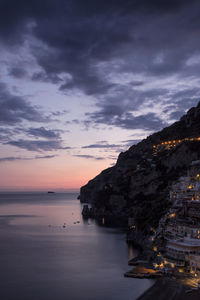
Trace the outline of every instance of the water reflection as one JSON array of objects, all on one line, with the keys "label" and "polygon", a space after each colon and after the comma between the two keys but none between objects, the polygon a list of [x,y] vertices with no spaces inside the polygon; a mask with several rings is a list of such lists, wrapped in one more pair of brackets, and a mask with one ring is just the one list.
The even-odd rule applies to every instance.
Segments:
[{"label": "water reflection", "polygon": [[133,244],[134,243],[128,243],[129,257],[129,259],[132,259],[133,258],[138,254],[136,249],[134,249]]},{"label": "water reflection", "polygon": [[128,270],[127,261],[135,255],[134,248],[127,247],[124,234],[121,229],[98,226],[94,220],[83,220],[81,216],[81,205],[76,199],[77,195],[50,195],[18,195],[0,196],[0,253],[1,277],[0,286],[2,299],[11,300],[31,300],[35,299],[52,300],[57,299],[62,300],[66,299],[73,300],[109,300],[134,299],[152,284],[147,280],[128,279],[123,277],[124,272]]}]

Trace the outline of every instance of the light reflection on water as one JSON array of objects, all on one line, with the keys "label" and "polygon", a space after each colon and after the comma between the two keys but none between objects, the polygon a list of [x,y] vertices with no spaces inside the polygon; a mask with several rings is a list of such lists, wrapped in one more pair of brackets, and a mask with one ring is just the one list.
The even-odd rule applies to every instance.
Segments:
[{"label": "light reflection on water", "polygon": [[40,299],[45,300],[63,299],[74,300],[113,300],[134,300],[146,289],[151,285],[151,281],[125,278],[122,276],[129,268],[127,264],[129,258],[133,257],[136,252],[133,248],[128,248],[125,242],[125,236],[123,230],[96,226],[96,222],[91,220],[83,221],[81,215],[81,206],[75,195],[69,194],[21,194],[0,195],[0,269],[1,277],[0,286],[1,294],[5,300],[26,300]]}]

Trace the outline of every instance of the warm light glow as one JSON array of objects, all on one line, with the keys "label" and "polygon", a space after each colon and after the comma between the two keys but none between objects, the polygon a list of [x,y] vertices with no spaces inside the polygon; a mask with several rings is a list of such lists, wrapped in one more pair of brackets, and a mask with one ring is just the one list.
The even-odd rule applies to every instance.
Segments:
[{"label": "warm light glow", "polygon": [[[153,145],[153,148],[157,150],[159,150],[160,145],[161,146],[165,146],[166,147],[164,148],[169,150],[173,148],[171,147],[176,147],[178,143],[179,144],[182,143],[184,141],[200,141],[200,137],[195,137],[197,138],[186,138],[177,140],[169,141],[164,141],[159,144],[155,145]],[[164,150],[163,149],[163,147],[161,147],[160,151]],[[158,152],[154,153],[154,154],[158,154],[156,153]]]},{"label": "warm light glow", "polygon": [[152,227],[149,229],[154,232],[156,232],[154,228]]},{"label": "warm light glow", "polygon": [[130,229],[135,229],[136,227],[137,226],[133,225],[128,228]]},{"label": "warm light glow", "polygon": [[180,268],[177,270],[181,273],[183,273],[185,271],[181,268]]},{"label": "warm light glow", "polygon": [[173,218],[177,215],[175,213],[171,213],[169,216],[171,218]]}]

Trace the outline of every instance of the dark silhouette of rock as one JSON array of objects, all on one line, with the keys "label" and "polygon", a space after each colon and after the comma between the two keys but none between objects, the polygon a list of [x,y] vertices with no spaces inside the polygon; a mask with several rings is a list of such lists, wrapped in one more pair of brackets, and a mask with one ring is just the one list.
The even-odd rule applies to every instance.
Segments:
[{"label": "dark silhouette of rock", "polygon": [[[189,167],[193,161],[200,160],[200,135],[200,103],[195,107],[191,108],[180,120],[158,132],[151,135],[136,145],[131,146],[126,152],[120,153],[115,166],[102,171],[98,176],[88,182],[85,186],[81,187],[80,194],[80,201],[90,203],[92,207],[91,209],[83,207],[83,215],[91,215],[95,217],[111,216],[117,218],[124,217],[128,218],[133,216],[138,232],[134,235],[142,239],[146,237],[150,232],[152,227],[156,227],[160,218],[169,208],[171,204],[169,200],[168,195],[171,184],[181,176],[186,174]],[[166,141],[172,143],[164,145]]]}]

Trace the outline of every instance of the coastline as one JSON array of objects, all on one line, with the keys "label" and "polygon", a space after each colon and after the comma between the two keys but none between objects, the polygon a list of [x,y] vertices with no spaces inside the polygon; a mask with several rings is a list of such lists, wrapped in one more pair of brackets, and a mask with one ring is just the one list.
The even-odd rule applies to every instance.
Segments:
[{"label": "coastline", "polygon": [[192,289],[177,282],[176,280],[167,278],[160,278],[162,279],[157,279],[154,285],[152,286],[141,295],[135,300],[170,300],[199,300],[200,298],[200,290],[198,289]]},{"label": "coastline", "polygon": [[128,264],[134,268],[125,273],[124,276],[127,277],[142,279],[146,278],[147,279],[155,279],[154,284],[140,295],[136,300],[181,300],[200,300],[200,288],[198,288],[198,278],[191,276],[185,276],[180,274],[172,276],[172,274],[164,274],[164,273],[154,269],[153,265],[150,261],[146,260],[144,254],[140,253],[139,255],[134,258],[130,260]]}]

